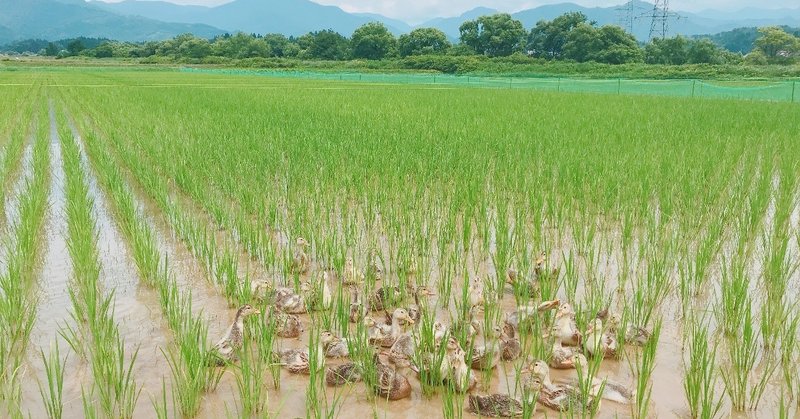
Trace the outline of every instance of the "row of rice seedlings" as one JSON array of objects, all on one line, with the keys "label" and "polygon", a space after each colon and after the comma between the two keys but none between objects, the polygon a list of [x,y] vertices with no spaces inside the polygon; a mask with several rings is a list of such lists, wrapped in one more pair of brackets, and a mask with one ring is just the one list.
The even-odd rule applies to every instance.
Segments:
[{"label": "row of rice seedlings", "polygon": [[131,354],[126,354],[123,341],[113,317],[113,291],[104,297],[99,284],[100,267],[97,243],[97,229],[93,211],[93,203],[89,195],[89,187],[81,163],[80,151],[62,115],[59,119],[67,198],[66,215],[68,223],[67,242],[73,269],[73,278],[70,294],[73,305],[73,315],[77,330],[69,326],[63,333],[75,352],[89,359],[95,384],[85,396],[92,399],[84,402],[87,408],[96,402],[106,417],[132,418],[135,406],[142,390],[133,377],[133,369],[138,350]]},{"label": "row of rice seedlings", "polygon": [[41,234],[47,205],[49,174],[49,146],[47,124],[47,118],[40,117],[45,113],[43,106],[38,111],[39,115],[33,152],[32,164],[33,168],[32,175],[19,193],[18,217],[5,240],[4,247],[6,270],[0,277],[0,290],[2,294],[0,301],[0,333],[7,342],[1,348],[0,360],[4,361],[0,367],[1,399],[5,401],[8,415],[12,417],[22,417],[20,408],[21,394],[20,382],[24,360],[34,322],[36,317],[37,300],[32,290],[35,283],[37,257],[40,251]]},{"label": "row of rice seedlings", "polygon": [[[22,104],[18,116],[19,120],[15,121],[14,127],[9,134],[10,138],[4,145],[0,159],[0,205],[0,213],[4,218],[8,215],[5,214],[6,189],[14,175],[18,171],[23,153],[24,145],[29,134],[36,126],[33,117],[33,107],[28,104]],[[24,121],[32,121],[28,125]]]},{"label": "row of rice seedlings", "polygon": [[713,337],[709,330],[707,318],[689,317],[687,326],[688,342],[688,361],[684,361],[684,377],[683,386],[691,418],[711,419],[717,417],[721,410],[724,394],[716,395],[715,391],[718,383],[717,370],[717,352],[718,344],[712,341]]},{"label": "row of rice seedlings", "polygon": [[164,351],[173,377],[172,397],[181,415],[185,417],[192,417],[196,415],[203,400],[202,395],[206,390],[215,388],[219,381],[221,372],[211,366],[207,342],[207,328],[202,319],[193,316],[191,308],[191,296],[181,293],[174,277],[170,274],[168,261],[162,259],[159,255],[152,228],[137,211],[135,200],[118,166],[92,130],[87,129],[84,122],[84,143],[90,160],[94,165],[98,179],[111,198],[114,215],[132,248],[132,253],[142,279],[150,286],[158,291],[160,304],[167,323],[175,335],[176,346]]}]

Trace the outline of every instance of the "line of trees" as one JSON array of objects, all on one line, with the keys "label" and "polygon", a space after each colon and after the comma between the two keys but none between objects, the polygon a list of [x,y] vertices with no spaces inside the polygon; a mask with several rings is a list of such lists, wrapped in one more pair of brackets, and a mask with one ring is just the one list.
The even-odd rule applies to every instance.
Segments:
[{"label": "line of trees", "polygon": [[460,42],[452,44],[443,32],[434,28],[419,28],[396,38],[382,23],[369,23],[360,27],[348,38],[331,30],[321,30],[298,37],[288,37],[278,34],[228,34],[209,40],[186,34],[162,41],[141,43],[105,42],[93,48],[55,52],[49,48],[44,52],[50,55],[83,55],[101,58],[112,57],[166,57],[195,60],[216,57],[235,59],[283,57],[304,59],[341,60],[357,59],[376,60],[399,57],[444,55],[502,57],[517,55],[544,59],[619,64],[640,62],[672,65],[706,63],[715,64],[736,64],[745,60],[750,64],[789,63],[797,61],[800,56],[800,38],[777,27],[761,28],[754,50],[744,58],[742,54],[725,50],[707,39],[692,39],[680,36],[656,40],[641,46],[634,37],[618,26],[610,25],[599,26],[582,13],[573,11],[549,21],[543,20],[527,31],[519,21],[504,13],[483,16],[463,23],[460,28]]}]

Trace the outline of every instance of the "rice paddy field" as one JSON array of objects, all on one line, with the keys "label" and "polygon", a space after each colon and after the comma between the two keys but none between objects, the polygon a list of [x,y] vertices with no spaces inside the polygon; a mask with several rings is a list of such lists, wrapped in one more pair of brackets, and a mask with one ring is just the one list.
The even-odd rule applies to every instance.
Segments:
[{"label": "rice paddy field", "polygon": [[[800,406],[800,307],[800,201],[800,106],[782,103],[319,80],[122,69],[26,69],[0,70],[0,417],[202,418],[207,417],[475,417],[477,395],[496,394],[520,417],[797,417]],[[506,412],[491,402],[483,417]]]}]

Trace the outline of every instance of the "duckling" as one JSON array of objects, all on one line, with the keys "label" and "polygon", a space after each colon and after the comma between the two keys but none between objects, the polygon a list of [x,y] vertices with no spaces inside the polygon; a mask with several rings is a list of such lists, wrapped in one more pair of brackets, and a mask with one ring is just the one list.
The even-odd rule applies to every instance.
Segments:
[{"label": "duckling", "polygon": [[603,330],[602,320],[596,318],[590,325],[586,333],[584,341],[584,346],[587,353],[591,356],[601,356],[605,358],[616,356],[617,345],[616,336],[608,332]]},{"label": "duckling", "polygon": [[279,337],[286,338],[298,338],[303,333],[304,329],[302,325],[302,322],[297,315],[285,313],[277,309],[269,308],[267,313],[269,319],[274,319],[275,325],[275,332]]},{"label": "duckling", "polygon": [[260,311],[247,303],[237,310],[234,320],[223,337],[214,345],[211,352],[214,356],[216,365],[221,366],[234,360],[236,351],[242,347],[244,338],[244,330],[243,323],[245,317],[256,314],[260,314]]},{"label": "duckling", "polygon": [[320,334],[320,338],[326,358],[340,358],[349,356],[348,344],[346,339],[336,336],[332,332],[325,331]]},{"label": "duckling", "polygon": [[446,326],[442,323],[436,320],[433,325],[434,342],[436,346],[440,345],[443,339],[446,335],[448,330]]},{"label": "duckling", "polygon": [[309,245],[307,241],[302,237],[298,237],[296,241],[296,246],[294,251],[292,267],[292,272],[303,274],[307,273],[310,266],[310,259],[305,252],[305,248]]},{"label": "duckling", "polygon": [[377,342],[384,347],[391,347],[404,331],[401,324],[402,320],[408,324],[414,324],[414,321],[410,317],[405,309],[399,308],[394,311],[392,316],[391,333],[387,336]]},{"label": "duckling", "polygon": [[341,386],[350,383],[360,382],[363,376],[363,372],[360,366],[352,362],[348,362],[334,367],[330,367],[326,369],[326,383],[330,386]]},{"label": "duckling", "polygon": [[330,277],[327,271],[323,271],[320,278],[321,284],[321,306],[323,310],[330,310],[332,306],[333,302],[333,291],[331,287],[330,281]]},{"label": "duckling", "polygon": [[363,283],[365,278],[364,274],[356,270],[354,263],[353,257],[347,257],[345,263],[344,270],[344,274],[342,284],[348,286],[357,286]]},{"label": "duckling", "polygon": [[428,308],[427,300],[430,296],[434,296],[435,293],[425,286],[421,286],[416,288],[413,292],[415,304],[409,307],[408,310],[410,316],[415,322],[419,322],[424,312],[427,312]]},{"label": "duckling", "polygon": [[493,369],[497,364],[501,355],[500,347],[498,339],[502,332],[500,326],[496,326],[492,329],[492,333],[488,335],[484,346],[474,347],[472,351],[471,368],[484,371]]},{"label": "duckling", "polygon": [[[643,328],[628,324],[626,328],[625,337],[625,342],[635,345],[642,346],[650,339],[650,332]],[[609,317],[608,324],[608,334],[617,335],[621,322],[620,316],[615,313]]]},{"label": "duckling", "polygon": [[505,394],[477,395],[469,394],[469,411],[478,415],[488,417],[513,417],[522,416],[523,412],[523,408],[521,403],[515,399]]},{"label": "duckling", "polygon": [[501,359],[504,361],[511,361],[515,360],[521,356],[522,350],[521,343],[519,339],[515,337],[509,337],[503,328],[500,332],[500,345]]},{"label": "duckling", "polygon": [[548,363],[551,368],[558,369],[568,369],[575,368],[575,351],[571,348],[562,346],[561,342],[556,339],[553,344],[552,350],[552,354]]},{"label": "duckling", "polygon": [[484,316],[485,310],[483,305],[476,305],[471,308],[469,312],[469,320],[468,337],[471,339],[476,336],[483,335],[484,331]]},{"label": "duckling", "polygon": [[555,322],[552,329],[552,334],[554,338],[560,340],[561,343],[568,346],[580,346],[582,335],[578,330],[575,320],[575,314],[570,304],[566,303],[562,303],[555,316]]},{"label": "duckling", "polygon": [[400,291],[399,287],[395,286],[390,286],[388,287],[381,287],[376,290],[369,298],[369,309],[372,311],[383,311],[389,302],[390,296],[391,293],[391,298],[398,298]]},{"label": "duckling", "polygon": [[400,400],[409,397],[411,393],[411,387],[407,378],[388,366],[384,364],[376,353],[374,360],[376,364],[377,378],[374,390],[377,395],[391,401]]},{"label": "duckling", "polygon": [[[622,404],[632,404],[636,393],[623,384],[607,379],[601,380],[594,376],[591,385],[591,396],[597,397],[602,386],[602,391],[601,398]],[[583,373],[585,378],[588,379],[589,371],[588,361],[582,354],[578,354],[575,358],[576,368]]]},{"label": "duckling", "polygon": [[307,305],[305,295],[295,293],[291,288],[282,288],[277,290],[276,291],[275,307],[284,312],[290,314],[302,314],[307,313]]}]

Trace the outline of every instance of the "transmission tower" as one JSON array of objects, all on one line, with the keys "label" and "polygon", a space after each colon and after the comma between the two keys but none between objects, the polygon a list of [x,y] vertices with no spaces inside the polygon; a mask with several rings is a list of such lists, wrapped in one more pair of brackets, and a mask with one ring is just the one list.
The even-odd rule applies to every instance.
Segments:
[{"label": "transmission tower", "polygon": [[636,9],[635,0],[629,0],[629,1],[621,5],[616,9],[618,16],[618,22],[619,26],[626,30],[628,33],[633,34],[634,20],[635,22],[636,17],[634,14]]},{"label": "transmission tower", "polygon": [[669,0],[654,0],[654,5],[651,17],[651,26],[649,36],[650,41],[656,37],[666,38],[669,27],[669,19],[671,16],[669,9]]}]

